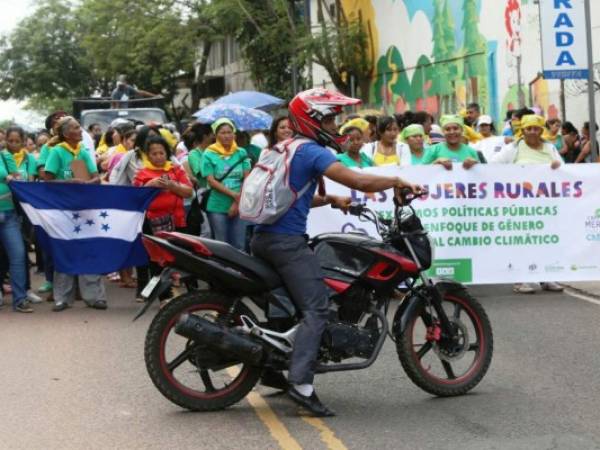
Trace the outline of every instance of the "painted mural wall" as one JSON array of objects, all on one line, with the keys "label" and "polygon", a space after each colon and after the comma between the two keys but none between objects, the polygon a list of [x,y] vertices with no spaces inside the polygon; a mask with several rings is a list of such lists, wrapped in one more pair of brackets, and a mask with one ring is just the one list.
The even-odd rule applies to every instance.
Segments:
[{"label": "painted mural wall", "polygon": [[[341,0],[344,11],[351,18],[359,13],[368,26],[374,46],[377,50],[370,95],[370,106],[386,109],[389,113],[408,110],[426,110],[435,115],[459,110],[471,102],[478,102],[487,113],[500,120],[507,110],[524,105],[534,105],[550,118],[560,116],[560,82],[536,79],[541,69],[541,59],[538,5],[532,0]],[[575,99],[576,88],[568,89],[567,113],[580,116],[585,107],[585,95]],[[596,61],[600,61],[600,4],[594,3],[592,16],[595,23]],[[328,77],[316,68],[314,72],[315,84],[320,85]]]}]

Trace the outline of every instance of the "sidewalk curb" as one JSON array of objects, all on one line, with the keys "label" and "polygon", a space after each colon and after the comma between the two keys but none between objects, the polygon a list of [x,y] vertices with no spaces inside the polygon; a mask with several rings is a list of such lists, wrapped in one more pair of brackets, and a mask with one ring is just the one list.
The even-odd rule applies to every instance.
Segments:
[{"label": "sidewalk curb", "polygon": [[596,299],[600,300],[600,295],[591,292],[587,290],[581,289],[565,283],[559,283],[567,289],[573,292],[590,297]]}]

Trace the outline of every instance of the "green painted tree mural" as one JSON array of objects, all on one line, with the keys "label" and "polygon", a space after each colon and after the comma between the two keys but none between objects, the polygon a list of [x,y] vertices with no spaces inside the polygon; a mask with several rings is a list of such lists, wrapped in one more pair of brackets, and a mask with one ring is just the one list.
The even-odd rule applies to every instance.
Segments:
[{"label": "green painted tree mural", "polygon": [[433,31],[433,51],[432,56],[434,63],[433,84],[431,90],[432,94],[436,96],[440,113],[443,109],[443,105],[448,103],[448,97],[452,92],[452,86],[449,79],[449,74],[446,59],[448,52],[444,34],[444,18],[443,11],[445,0],[434,0],[434,13],[432,25]]},{"label": "green painted tree mural", "polygon": [[464,40],[463,51],[465,56],[464,69],[464,74],[467,84],[470,88],[471,100],[476,103],[479,99],[478,90],[478,80],[486,77],[487,73],[486,51],[487,47],[486,40],[479,30],[479,18],[476,0],[464,0],[463,9],[463,22],[462,27],[464,34]]},{"label": "green painted tree mural", "polygon": [[419,111],[428,109],[428,98],[435,95],[432,91],[434,72],[431,62],[426,55],[421,55],[417,62],[417,67],[412,77],[411,92],[413,99],[410,103],[415,110]]},{"label": "green painted tree mural", "polygon": [[384,55],[379,58],[376,71],[377,75],[376,81],[373,83],[374,97],[377,103],[381,103],[386,105],[393,104],[396,111],[396,103],[410,103],[414,100],[411,95],[411,88],[402,57],[399,51],[395,46],[391,46]]},{"label": "green painted tree mural", "polygon": [[445,0],[443,11],[443,18],[442,22],[443,26],[442,36],[446,46],[446,54],[443,56],[446,61],[448,79],[450,83],[450,94],[445,111],[455,111],[457,107],[456,102],[456,81],[459,77],[459,68],[455,37],[455,24],[450,6],[449,1]]}]

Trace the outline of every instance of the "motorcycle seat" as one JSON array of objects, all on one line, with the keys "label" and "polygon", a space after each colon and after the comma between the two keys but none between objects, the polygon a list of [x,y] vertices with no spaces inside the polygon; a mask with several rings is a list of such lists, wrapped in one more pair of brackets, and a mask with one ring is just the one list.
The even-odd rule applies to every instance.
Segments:
[{"label": "motorcycle seat", "polygon": [[283,284],[282,280],[275,270],[267,263],[257,257],[249,255],[244,252],[239,250],[227,243],[205,238],[188,236],[199,241],[210,250],[215,257],[230,262],[235,266],[250,271],[264,281],[266,285],[269,289],[277,288]]}]

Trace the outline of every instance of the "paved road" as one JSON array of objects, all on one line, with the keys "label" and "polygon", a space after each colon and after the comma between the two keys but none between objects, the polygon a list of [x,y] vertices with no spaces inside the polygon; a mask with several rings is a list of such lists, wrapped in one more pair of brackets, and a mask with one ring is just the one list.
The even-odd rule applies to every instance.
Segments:
[{"label": "paved road", "polygon": [[0,352],[3,383],[0,392],[0,449],[106,449],[110,448],[253,449],[303,448],[308,449],[362,449],[366,448],[423,449],[600,449],[600,418],[598,378],[600,371],[600,354],[597,350],[600,339],[600,306],[564,295],[546,294],[514,297],[508,285],[473,288],[490,315],[495,333],[495,354],[489,374],[472,394],[454,399],[434,399],[413,385],[402,371],[390,342],[382,356],[371,369],[359,372],[323,375],[316,383],[322,399],[339,413],[334,419],[308,420],[297,417],[295,408],[285,397],[272,395],[268,389],[260,388],[247,400],[226,411],[207,414],[186,412],[165,400],[150,382],[143,363],[143,341],[151,314],[136,323],[130,323],[137,306],[125,294],[133,293],[111,286],[108,311],[94,311],[77,302],[76,307],[59,314],[51,313],[49,304],[40,305],[32,315],[13,314],[6,306],[0,312]]}]

